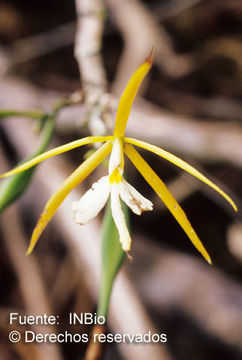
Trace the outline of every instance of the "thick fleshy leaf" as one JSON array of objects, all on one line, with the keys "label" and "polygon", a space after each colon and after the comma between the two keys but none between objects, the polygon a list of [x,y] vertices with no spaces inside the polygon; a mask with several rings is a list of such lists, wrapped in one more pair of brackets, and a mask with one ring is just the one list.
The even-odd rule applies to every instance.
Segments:
[{"label": "thick fleshy leaf", "polygon": [[119,137],[123,137],[125,133],[125,130],[132,105],[134,101],[135,97],[143,79],[150,69],[151,67],[154,55],[154,50],[152,50],[150,55],[147,59],[134,73],[131,77],[120,99],[117,111],[115,126],[114,135]]},{"label": "thick fleshy leaf", "polygon": [[73,149],[84,145],[93,143],[98,142],[105,142],[109,140],[112,140],[114,138],[111,136],[108,136],[104,137],[88,137],[77,140],[50,150],[18,166],[12,170],[0,175],[0,178],[2,178],[16,174],[26,170],[39,163],[46,159]]},{"label": "thick fleshy leaf", "polygon": [[[122,248],[119,239],[119,234],[116,226],[113,219],[111,209],[111,200],[109,200],[108,204],[105,209],[105,213],[102,224],[102,260],[101,279],[100,292],[97,312],[98,316],[104,316],[107,322],[109,304],[113,283],[118,272],[122,264],[125,257],[125,253]],[[126,222],[129,227],[129,214],[128,209],[124,203],[122,203],[122,209],[125,216]]]},{"label": "thick fleshy leaf", "polygon": [[153,205],[151,201],[142,196],[135,188],[126,181],[123,178],[123,180],[119,185],[119,190],[121,199],[125,202],[128,207],[137,215],[141,215],[143,211],[150,211],[153,209]]},{"label": "thick fleshy leaf", "polygon": [[125,147],[125,152],[126,154],[144,178],[154,190],[170,211],[180,225],[183,229],[193,244],[197,249],[204,257],[207,261],[207,262],[211,264],[211,260],[209,255],[201,242],[198,237],[190,223],[186,215],[182,209],[161,179],[158,176],[141,156],[134,148],[133,146],[126,144]]},{"label": "thick fleshy leaf", "polygon": [[87,224],[91,220],[102,210],[108,199],[110,191],[109,176],[104,176],[92,185],[91,189],[90,189],[83,195],[79,201],[73,202],[72,206],[72,210],[73,218],[75,222],[81,225]]},{"label": "thick fleshy leaf", "polygon": [[195,177],[202,181],[212,188],[220,194],[228,201],[235,211],[237,211],[237,207],[233,200],[221,189],[211,181],[192,166],[176,156],[168,152],[163,149],[140,140],[129,138],[124,138],[124,142],[143,148],[149,151],[154,153],[159,156],[171,162],[177,166],[191,174]]},{"label": "thick fleshy leaf", "polygon": [[63,201],[73,188],[74,188],[79,184],[100,164],[111,151],[112,147],[112,142],[108,142],[103,145],[93,154],[76,169],[64,182],[59,188],[51,197],[47,203],[33,232],[27,254],[30,254],[43,231]]},{"label": "thick fleshy leaf", "polygon": [[111,186],[111,205],[112,215],[118,231],[119,235],[120,242],[124,251],[129,251],[131,246],[131,239],[127,226],[125,219],[125,217],[123,213],[119,196],[119,184],[113,183]]}]

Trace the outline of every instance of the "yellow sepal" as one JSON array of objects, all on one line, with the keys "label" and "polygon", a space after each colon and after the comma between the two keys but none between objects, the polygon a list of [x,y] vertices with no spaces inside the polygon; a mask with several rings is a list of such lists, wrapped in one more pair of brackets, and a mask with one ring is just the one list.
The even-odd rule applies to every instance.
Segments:
[{"label": "yellow sepal", "polygon": [[108,142],[103,145],[93,154],[86,160],[66,179],[55,193],[51,197],[48,201],[42,213],[34,230],[31,238],[29,247],[26,254],[27,255],[31,254],[40,236],[51,219],[63,201],[73,188],[80,184],[94,169],[100,164],[111,151],[112,147],[112,142]]},{"label": "yellow sepal", "polygon": [[55,148],[45,152],[24,163],[9,171],[1,175],[0,174],[0,178],[2,178],[17,174],[26,170],[32,167],[46,159],[73,149],[84,145],[93,143],[98,142],[105,142],[109,140],[113,140],[113,136],[105,136],[103,137],[86,137],[69,143]]},{"label": "yellow sepal", "polygon": [[151,53],[147,59],[134,73],[131,77],[120,99],[117,111],[115,124],[114,135],[118,137],[123,137],[125,133],[125,130],[133,102],[143,79],[151,67],[154,54],[154,49]]},{"label": "yellow sepal", "polygon": [[138,170],[144,178],[154,190],[167,207],[172,214],[183,229],[193,244],[206,260],[211,265],[211,259],[209,255],[192,227],[186,215],[166,186],[163,182],[147,163],[134,148],[133,146],[126,144],[124,150],[126,154],[134,165]]},{"label": "yellow sepal", "polygon": [[163,149],[140,140],[129,138],[124,138],[124,142],[138,146],[156,154],[157,155],[171,162],[182,169],[186,171],[192,175],[205,183],[216,191],[220,194],[228,201],[235,211],[237,211],[237,207],[233,200],[221,189],[211,181],[192,166],[187,163],[176,156],[168,152]]}]

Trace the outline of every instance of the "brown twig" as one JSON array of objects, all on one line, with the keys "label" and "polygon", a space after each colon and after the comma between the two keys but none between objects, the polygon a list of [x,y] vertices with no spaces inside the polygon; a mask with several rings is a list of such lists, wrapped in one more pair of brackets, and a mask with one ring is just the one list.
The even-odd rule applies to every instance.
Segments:
[{"label": "brown twig", "polygon": [[104,345],[103,343],[98,341],[94,341],[94,337],[97,335],[104,334],[106,334],[106,327],[102,325],[95,325],[92,330],[90,336],[90,342],[85,355],[85,360],[101,360],[103,357],[103,351]]}]

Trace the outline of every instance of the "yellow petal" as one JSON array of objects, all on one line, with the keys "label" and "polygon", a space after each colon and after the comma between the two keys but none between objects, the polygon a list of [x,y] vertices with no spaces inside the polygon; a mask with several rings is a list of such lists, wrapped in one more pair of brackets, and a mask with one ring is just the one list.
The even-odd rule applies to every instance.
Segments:
[{"label": "yellow petal", "polygon": [[30,168],[46,159],[73,149],[84,145],[93,143],[98,142],[104,142],[110,140],[114,139],[113,138],[112,136],[107,136],[103,137],[88,137],[77,140],[50,150],[38,156],[37,156],[30,160],[18,166],[12,170],[1,175],[0,174],[0,178],[2,178],[16,174],[24,171]]},{"label": "yellow petal", "polygon": [[124,142],[138,146],[152,152],[161,157],[164,158],[179,167],[191,174],[208,185],[219,193],[228,201],[235,211],[237,211],[237,207],[233,200],[221,189],[201,173],[192,166],[187,163],[174,155],[168,152],[163,149],[140,140],[129,138],[124,138]]},{"label": "yellow petal", "polygon": [[34,247],[40,236],[60,205],[71,190],[81,183],[104,159],[111,152],[112,146],[112,142],[108,142],[103,145],[93,154],[85,161],[67,178],[59,188],[51,197],[47,203],[43,211],[33,232],[27,254],[28,255],[32,252]]},{"label": "yellow petal", "polygon": [[120,99],[117,111],[115,126],[114,135],[118,137],[123,137],[125,133],[125,129],[131,109],[134,100],[141,83],[143,79],[151,67],[154,54],[154,49],[151,53],[147,59],[134,73],[131,77]]},{"label": "yellow petal", "polygon": [[164,203],[170,211],[180,225],[183,229],[193,244],[201,254],[202,254],[209,264],[211,264],[211,259],[198,237],[191,225],[186,215],[182,209],[172,195],[163,182],[147,163],[133,147],[133,146],[126,144],[124,149],[126,154],[133,163],[138,170]]}]

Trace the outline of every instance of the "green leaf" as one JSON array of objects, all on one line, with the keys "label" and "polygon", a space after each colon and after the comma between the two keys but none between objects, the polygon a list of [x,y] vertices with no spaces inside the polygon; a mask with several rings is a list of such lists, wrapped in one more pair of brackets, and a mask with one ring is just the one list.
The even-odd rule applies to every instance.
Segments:
[{"label": "green leaf", "polygon": [[[107,321],[110,298],[114,280],[122,264],[126,254],[122,249],[119,239],[119,235],[115,224],[112,215],[110,201],[106,207],[102,228],[102,261],[101,280],[100,293],[97,312],[98,316],[104,316]],[[122,207],[125,215],[127,224],[129,225],[129,215],[127,206],[122,202]]]},{"label": "green leaf", "polygon": [[14,116],[15,117],[27,117],[35,119],[38,119],[44,116],[43,112],[39,111],[40,110],[23,111],[17,110],[1,109],[0,112],[0,119],[4,119],[5,118]]},{"label": "green leaf", "polygon": [[[34,173],[35,169],[37,165],[23,172],[8,178],[2,181],[0,187],[0,213],[8,206],[22,195],[28,186]],[[51,139],[53,133],[54,127],[53,118],[49,117],[46,121],[42,133],[42,137],[41,142],[38,148],[35,153],[25,160],[26,161],[42,153],[47,147]]]}]

